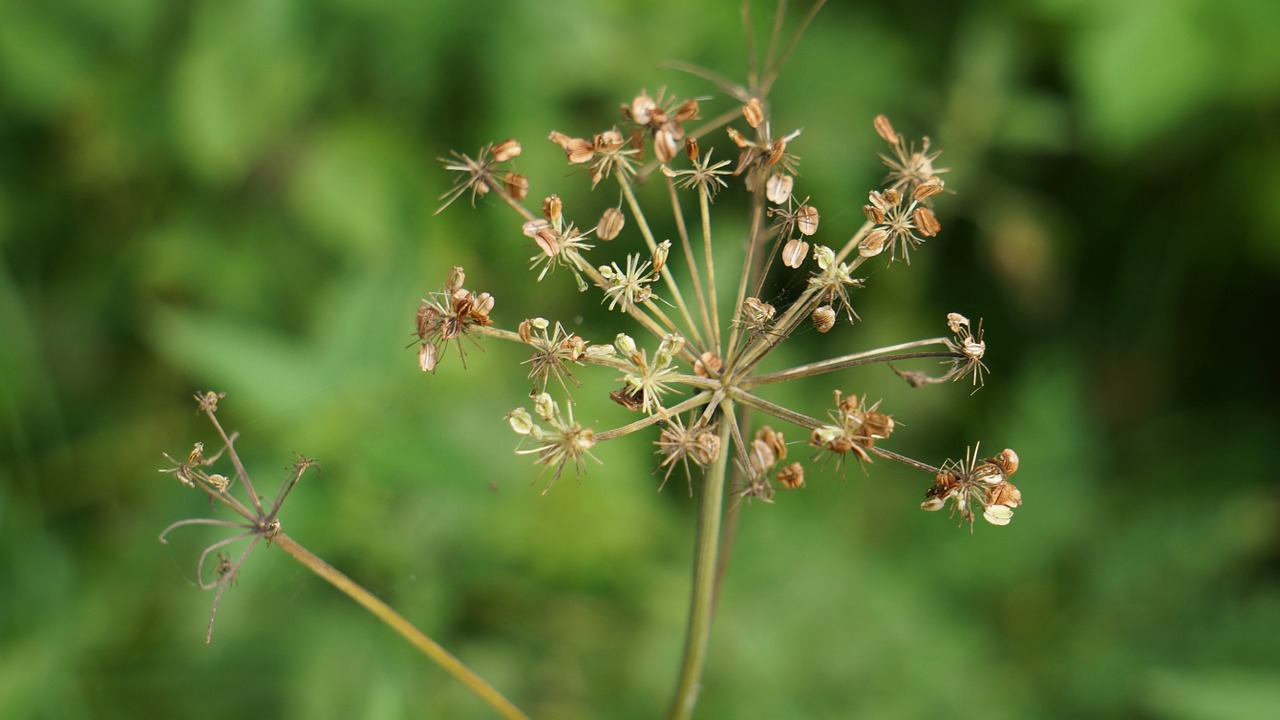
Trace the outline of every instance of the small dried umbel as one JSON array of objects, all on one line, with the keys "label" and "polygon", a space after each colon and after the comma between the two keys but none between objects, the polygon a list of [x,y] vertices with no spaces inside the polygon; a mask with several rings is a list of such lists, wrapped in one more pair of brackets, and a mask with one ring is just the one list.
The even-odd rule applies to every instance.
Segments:
[{"label": "small dried umbel", "polygon": [[983,518],[992,525],[1003,526],[1010,522],[1014,509],[1021,505],[1021,491],[1007,479],[1018,469],[1018,456],[1012,449],[1005,449],[995,457],[978,460],[978,445],[966,453],[964,461],[946,463],[935,476],[934,483],[925,493],[925,499],[921,506],[925,511],[938,511],[950,502],[952,516],[959,515],[962,523],[967,520],[972,528],[977,512],[981,511]]},{"label": "small dried umbel", "polygon": [[[216,416],[219,401],[225,397],[224,393],[204,392],[195,396],[199,409],[211,422],[221,440],[222,448],[212,455],[205,456],[204,443],[196,442],[183,462],[164,454],[172,466],[159,471],[173,476],[185,487],[202,490],[212,501],[223,505],[242,518],[244,522],[207,518],[189,518],[172,523],[161,532],[159,540],[167,545],[167,535],[176,528],[194,526],[211,526],[240,530],[236,534],[213,543],[201,552],[196,563],[196,582],[202,590],[216,590],[207,626],[206,643],[211,642],[214,622],[220,601],[226,589],[235,582],[240,568],[252,550],[262,541],[270,542],[282,532],[278,515],[289,493],[309,469],[318,465],[314,459],[300,456],[291,467],[272,504],[264,506],[234,446],[238,433],[227,434]],[[221,459],[226,453],[235,472],[233,480],[207,470]],[[250,539],[243,551],[233,560],[222,549],[244,539]],[[206,581],[205,564],[211,555],[215,557],[214,579]],[[236,480],[248,501],[242,500],[232,493]]]},{"label": "small dried umbel", "polygon": [[[440,346],[459,339],[471,326],[488,326],[493,324],[489,314],[495,303],[494,298],[487,292],[476,294],[461,287],[466,277],[462,267],[453,267],[443,289],[423,299],[416,313],[416,335],[421,341],[419,352],[419,366],[425,372],[434,372],[437,366]],[[465,354],[459,341],[457,345],[459,354],[465,365]]]}]

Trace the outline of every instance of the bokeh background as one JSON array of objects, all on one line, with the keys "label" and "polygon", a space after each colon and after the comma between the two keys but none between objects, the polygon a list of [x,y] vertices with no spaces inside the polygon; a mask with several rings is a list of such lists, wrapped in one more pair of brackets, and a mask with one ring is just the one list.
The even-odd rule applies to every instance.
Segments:
[{"label": "bokeh background", "polygon": [[[324,471],[297,488],[281,518],[293,536],[399,608],[537,718],[653,718],[665,711],[679,665],[696,505],[677,478],[659,495],[649,436],[606,445],[584,479],[562,478],[549,493],[502,420],[529,392],[519,351],[490,342],[424,376],[408,344],[417,302],[460,263],[472,289],[494,292],[500,325],[543,314],[599,342],[630,328],[560,274],[536,285],[525,268],[532,251],[511,211],[490,200],[432,215],[450,181],[435,158],[515,136],[534,199],[556,191],[587,227],[617,195],[567,168],[548,131],[587,135],[616,123],[617,107],[643,88],[703,98],[706,117],[732,107],[713,84],[662,65],[680,59],[741,80],[747,63],[737,3],[285,0],[0,2],[0,716],[7,718],[486,718],[492,713],[356,606],[273,548],[255,552],[222,602],[212,646],[203,642],[211,595],[193,586],[195,554],[219,534],[194,528],[157,543],[165,524],[215,511],[157,469],[213,433],[194,411],[195,390],[225,390],[222,411],[258,484],[271,489],[298,451],[320,459]],[[700,718],[854,717],[1247,719],[1280,716],[1280,509],[1274,454],[1280,431],[1274,343],[1280,260],[1280,4],[1266,0],[989,0],[984,2],[832,3],[802,39],[772,95],[780,129],[802,128],[800,189],[823,213],[820,237],[835,244],[858,225],[865,194],[882,175],[871,117],[884,111],[907,136],[931,135],[956,195],[939,203],[944,232],[904,265],[870,267],[856,327],[789,340],[788,362],[938,334],[948,310],[984,318],[991,379],[976,395],[962,384],[911,390],[881,367],[849,372],[772,396],[812,415],[825,412],[833,386],[879,398],[901,423],[891,448],[936,464],[974,442],[1019,451],[1025,504],[1009,527],[967,529],[916,508],[929,478],[885,462],[839,475],[811,472],[807,490],[743,508],[710,651]],[[608,428],[629,418],[601,397],[615,385],[612,374],[583,370],[578,417]],[[731,238],[743,204],[728,193],[715,205]],[[620,260],[630,233],[597,256]],[[772,8],[754,12],[762,34]]]}]

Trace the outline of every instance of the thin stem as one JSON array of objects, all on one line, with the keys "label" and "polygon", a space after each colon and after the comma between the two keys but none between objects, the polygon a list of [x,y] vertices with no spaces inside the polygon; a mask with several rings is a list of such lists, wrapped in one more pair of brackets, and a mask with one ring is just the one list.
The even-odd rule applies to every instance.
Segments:
[{"label": "thin stem", "polygon": [[708,338],[714,337],[713,326],[708,312],[707,297],[701,279],[699,268],[688,232],[675,183],[671,177],[665,177],[672,204],[674,218],[685,256],[703,324],[703,331]]},{"label": "thin stem", "polygon": [[214,411],[210,409],[204,410],[223,441],[224,445],[229,453],[234,467],[238,475],[241,479],[249,496],[258,517],[262,517],[264,513],[261,503],[250,479],[238,455],[233,446],[233,441],[227,434],[218,420]]},{"label": "thin stem", "polygon": [[519,709],[473,671],[391,608],[363,587],[297,543],[281,531],[271,541],[297,560],[303,565],[362,605],[430,659],[461,682],[505,718],[523,720],[529,720]]},{"label": "thin stem", "polygon": [[[700,347],[705,347],[705,343],[702,339],[696,323],[685,302],[679,287],[669,267],[663,266],[661,273],[674,302],[688,327],[689,339]],[[623,173],[618,173],[617,177],[624,196],[635,217],[642,234],[651,253],[655,253],[657,249],[657,244],[643,212],[635,195],[629,180]]]},{"label": "thin stem", "polygon": [[707,278],[708,296],[714,341],[713,351],[718,354],[722,354],[721,321],[718,309],[717,290],[714,267],[714,255],[712,245],[710,207],[710,197],[706,188],[699,185],[699,202],[705,261],[707,269]]},{"label": "thin stem", "polygon": [[733,389],[732,394],[733,399],[745,405],[795,425],[812,429],[822,426],[824,423],[806,415],[791,410],[744,391]]},{"label": "thin stem", "polygon": [[594,439],[597,444],[603,442],[614,439],[666,420],[693,408],[706,404],[714,393],[710,390],[706,390],[669,408],[664,409],[651,415],[623,426],[610,430],[594,433]]},{"label": "thin stem", "polygon": [[953,351],[903,353],[894,351],[905,348],[926,346],[946,341],[940,337],[934,339],[915,342],[832,358],[780,371],[755,376],[739,381],[735,386],[747,389],[763,385],[822,374],[860,365],[924,358],[961,358],[963,354]]},{"label": "thin stem", "polygon": [[715,597],[715,580],[729,451],[728,447],[732,421],[733,406],[728,402],[724,409],[724,418],[718,427],[722,450],[703,478],[703,491],[700,497],[696,535],[692,593],[682,668],[669,716],[673,720],[686,720],[691,716],[699,694],[701,677],[709,640]]},{"label": "thin stem", "polygon": [[879,447],[875,445],[865,447],[871,452],[884,458],[893,460],[924,471],[934,475],[941,473],[942,469],[913,459]]}]

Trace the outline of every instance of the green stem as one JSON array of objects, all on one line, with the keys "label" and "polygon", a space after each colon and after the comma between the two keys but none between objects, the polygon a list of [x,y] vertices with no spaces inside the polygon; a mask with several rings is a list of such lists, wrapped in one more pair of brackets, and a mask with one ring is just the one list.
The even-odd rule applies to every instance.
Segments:
[{"label": "green stem", "polygon": [[520,710],[467,666],[374,595],[285,534],[281,532],[271,538],[271,542],[279,547],[315,573],[355,600],[399,634],[426,656],[465,685],[474,693],[497,711],[501,716],[510,720],[529,720]]},{"label": "green stem", "polygon": [[688,720],[697,701],[710,633],[715,597],[717,563],[728,457],[731,453],[729,448],[733,408],[731,403],[726,403],[719,429],[721,448],[720,454],[704,476],[703,491],[700,500],[696,535],[692,593],[682,668],[669,716],[670,720]]}]

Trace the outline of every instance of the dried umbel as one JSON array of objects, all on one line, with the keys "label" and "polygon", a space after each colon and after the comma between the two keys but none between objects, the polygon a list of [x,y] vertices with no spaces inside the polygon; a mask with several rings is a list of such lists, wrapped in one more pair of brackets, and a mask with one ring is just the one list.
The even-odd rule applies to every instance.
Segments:
[{"label": "dried umbel", "polygon": [[[507,205],[528,241],[538,282],[564,267],[580,291],[592,291],[611,312],[605,326],[569,331],[547,320],[525,320],[514,333],[486,324],[489,310],[479,296],[429,304],[419,321],[420,335],[444,339],[446,325],[465,335],[519,342],[529,348],[535,407],[507,413],[519,450],[553,470],[552,483],[570,464],[581,473],[595,446],[640,432],[656,442],[661,489],[678,465],[700,497],[697,583],[691,628],[709,618],[723,500],[774,502],[776,488],[799,490],[823,478],[808,465],[843,467],[850,458],[865,470],[874,460],[890,460],[923,472],[929,510],[948,504],[965,520],[980,514],[994,525],[1007,523],[1022,496],[1007,480],[1018,464],[1011,451],[983,461],[918,462],[885,446],[901,443],[901,423],[867,393],[876,377],[855,367],[885,366],[916,388],[969,378],[976,389],[983,382],[986,346],[980,325],[954,313],[947,318],[948,334],[872,348],[854,348],[864,334],[851,334],[834,355],[763,371],[766,359],[795,358],[796,352],[774,354],[799,331],[835,334],[861,318],[855,308],[868,280],[860,266],[877,258],[906,261],[943,233],[935,203],[948,196],[929,139],[911,143],[881,114],[868,123],[889,148],[883,159],[889,171],[879,187],[845,190],[843,197],[866,197],[861,226],[839,226],[858,213],[840,207],[823,222],[818,207],[801,191],[800,131],[776,126],[769,93],[779,66],[796,42],[773,36],[768,58],[742,87],[723,80],[724,108],[699,125],[703,107],[717,100],[687,100],[643,90],[620,103],[620,116],[549,135],[590,189],[610,188],[599,202],[548,195],[539,207],[527,207],[515,186],[483,181],[484,195]],[[858,392],[834,392],[835,408],[784,407],[760,393],[768,385],[833,373]],[[602,414],[599,429],[574,422],[572,392],[611,397],[621,420]],[[809,440],[813,457],[789,460],[784,433]],[[577,366],[606,368],[604,383],[592,386],[569,374]],[[683,673],[678,708],[692,707],[697,670]],[[715,204],[720,193],[745,193],[745,202]],[[748,214],[727,224],[717,217],[721,207]],[[508,156],[499,143],[478,164]],[[475,176],[474,163],[454,162],[450,169]],[[668,240],[655,233],[659,217],[675,234]],[[932,361],[945,367],[936,377],[920,366]],[[583,233],[571,218],[592,217]],[[591,344],[577,332],[614,341]],[[423,363],[435,367],[434,341]],[[502,250],[509,239],[494,238],[492,247]],[[565,394],[560,405],[549,393]],[[690,638],[694,649],[706,639]]]},{"label": "dried umbel", "polygon": [[[606,391],[615,402],[650,419],[594,433],[565,417],[540,415],[552,428],[536,432],[519,411],[509,415],[518,433],[536,443],[530,451],[559,474],[568,463],[580,470],[591,446],[664,422],[658,442],[665,477],[677,463],[687,470],[708,470],[704,460],[730,447],[743,478],[738,484],[740,496],[769,500],[768,486],[801,487],[804,476],[794,463],[775,471],[786,450],[775,430],[748,435],[738,427],[738,408],[747,407],[803,427],[821,465],[833,458],[838,468],[850,456],[865,466],[877,456],[906,461],[905,457],[880,448],[897,427],[894,419],[860,393],[836,396],[836,408],[826,421],[778,407],[754,394],[755,387],[872,363],[887,364],[914,388],[969,377],[976,388],[985,374],[985,341],[964,316],[952,312],[946,321],[952,334],[817,361],[761,375],[755,368],[807,318],[819,333],[831,333],[842,319],[859,320],[852,293],[865,285],[856,268],[880,254],[909,261],[911,251],[942,231],[932,204],[945,190],[927,139],[917,152],[882,115],[873,119],[874,130],[890,145],[886,186],[869,191],[863,213],[868,221],[843,243],[820,241],[819,211],[795,195],[800,160],[792,151],[800,133],[774,134],[764,93],[747,91],[740,111],[746,127],[725,129],[738,165],[716,160],[706,127],[691,135],[684,124],[699,118],[699,104],[643,91],[622,106],[622,127],[576,137],[554,131],[550,138],[565,151],[569,165],[587,165],[592,187],[607,179],[617,184],[623,204],[605,208],[593,231],[600,240],[618,240],[630,217],[644,246],[598,264],[585,259],[595,248],[570,219],[560,195],[546,195],[536,213],[521,205],[522,195],[511,183],[488,182],[478,169],[514,158],[520,145],[510,140],[490,147],[473,163],[451,163],[521,215],[522,231],[536,246],[531,263],[541,281],[555,268],[567,267],[581,289],[597,288],[607,309],[626,315],[659,341],[655,350],[621,332],[611,345],[596,345],[544,319],[525,320],[515,334],[490,327],[493,297],[464,290],[460,269],[418,309],[419,364],[428,371],[437,368],[443,345],[465,334],[515,340],[531,347],[530,375],[545,398],[552,378],[564,393],[581,388],[570,367],[599,364],[619,371],[621,384]],[[754,224],[738,289],[739,304],[725,325],[713,284],[734,273],[713,273],[717,251],[710,234],[712,201],[734,175],[774,222]],[[635,178],[652,170],[638,164],[650,145],[677,213],[683,214],[685,193],[696,201],[695,218],[680,218],[676,242],[654,238],[646,205],[636,193]],[[781,310],[758,293],[770,272],[798,273],[805,290]],[[891,365],[933,356],[949,366],[939,377]],[[937,489],[953,474],[964,489],[966,463],[949,463],[931,473]],[[992,507],[1013,508],[1014,492],[1000,485],[980,496]],[[683,289],[669,267],[677,262],[693,289]],[[933,488],[934,498],[980,498],[977,493],[944,494]],[[718,438],[715,454],[708,451],[712,437]],[[987,519],[1001,519],[998,508]]]}]

